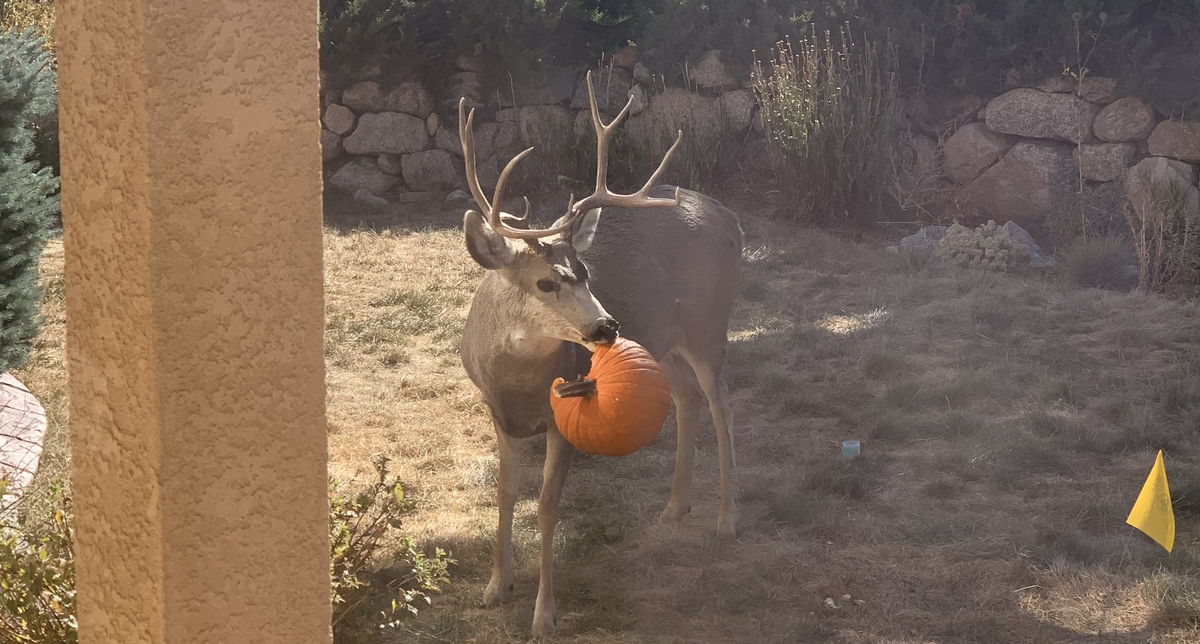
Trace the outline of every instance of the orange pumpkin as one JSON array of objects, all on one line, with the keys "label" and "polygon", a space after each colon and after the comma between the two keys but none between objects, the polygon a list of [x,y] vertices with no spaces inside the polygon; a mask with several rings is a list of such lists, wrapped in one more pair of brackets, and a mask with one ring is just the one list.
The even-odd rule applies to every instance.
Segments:
[{"label": "orange pumpkin", "polygon": [[668,414],[671,400],[669,382],[664,372],[647,350],[637,343],[619,336],[614,344],[599,346],[592,356],[590,371],[584,379],[568,382],[559,377],[552,385],[550,401],[559,430],[579,451],[608,456],[626,456],[651,443],[662,428]]}]

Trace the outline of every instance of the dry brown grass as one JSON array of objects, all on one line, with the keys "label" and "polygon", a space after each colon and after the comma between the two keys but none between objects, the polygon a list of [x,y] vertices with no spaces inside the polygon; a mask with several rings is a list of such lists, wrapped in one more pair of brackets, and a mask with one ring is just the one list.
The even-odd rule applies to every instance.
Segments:
[{"label": "dry brown grass", "polygon": [[[1170,557],[1123,523],[1158,448],[1164,447],[1173,487],[1200,500],[1200,350],[1200,312],[1192,305],[1153,297],[1080,290],[1030,275],[986,275],[897,260],[877,247],[747,216],[746,282],[733,319],[728,375],[736,422],[741,535],[730,544],[714,538],[717,475],[713,432],[699,432],[695,509],[680,525],[661,526],[656,518],[668,496],[674,457],[673,422],[647,449],[621,459],[578,456],[566,487],[556,544],[560,642],[820,642],[905,644],[1086,642],[1183,644],[1200,640],[1199,500],[1178,516],[1178,545]],[[342,479],[369,472],[371,453],[386,452],[419,504],[405,528],[425,543],[450,548],[458,561],[452,586],[408,627],[405,642],[526,642],[536,590],[538,537],[535,516],[541,444],[529,440],[514,531],[516,588],[512,601],[496,611],[477,607],[488,577],[496,524],[494,435],[480,399],[458,364],[455,344],[479,271],[464,252],[455,214],[445,214],[440,228],[326,231],[327,354],[331,471]],[[54,433],[61,437],[65,416],[63,376],[61,302],[49,297],[49,323],[33,364],[17,374],[50,404]],[[862,439],[863,458],[841,462],[839,442]],[[51,284],[61,272],[61,251],[52,246],[43,265]],[[50,452],[66,453],[60,437]],[[66,462],[52,456],[49,471]],[[842,602],[845,593],[866,603]]]}]

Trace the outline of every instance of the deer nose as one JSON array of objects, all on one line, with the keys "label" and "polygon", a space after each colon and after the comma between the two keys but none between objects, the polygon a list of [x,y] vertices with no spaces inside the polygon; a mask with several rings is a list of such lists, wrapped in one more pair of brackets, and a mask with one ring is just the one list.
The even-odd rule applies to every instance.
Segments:
[{"label": "deer nose", "polygon": [[585,340],[599,344],[612,344],[617,338],[619,331],[619,324],[614,318],[603,318],[585,330]]}]

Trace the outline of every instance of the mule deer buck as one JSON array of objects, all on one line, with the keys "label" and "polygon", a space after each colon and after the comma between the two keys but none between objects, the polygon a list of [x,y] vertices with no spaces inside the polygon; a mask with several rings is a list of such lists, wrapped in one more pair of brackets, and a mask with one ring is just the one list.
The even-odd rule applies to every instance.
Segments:
[{"label": "mule deer buck", "polygon": [[589,71],[587,79],[593,125],[597,138],[596,191],[579,201],[569,200],[566,213],[548,229],[528,229],[529,201],[523,218],[499,211],[505,183],[516,164],[534,148],[525,149],[503,168],[490,202],[481,190],[475,166],[472,129],[474,110],[466,117],[460,100],[459,127],[469,188],[479,209],[464,213],[465,242],[471,257],[487,271],[473,298],[459,350],[466,372],[482,393],[497,433],[499,449],[498,497],[499,529],[491,579],[484,593],[484,605],[492,607],[504,600],[512,587],[512,520],[517,497],[518,439],[546,433],[546,452],[538,514],[541,543],[540,579],[533,621],[534,633],[553,632],[556,622],[552,585],[553,543],[560,493],[575,450],[557,429],[549,401],[551,384],[557,376],[570,380],[589,371],[590,348],[615,341],[618,331],[646,348],[668,374],[677,420],[677,452],[672,495],[660,519],[676,522],[690,511],[695,437],[703,396],[707,398],[717,435],[720,477],[718,535],[734,537],[737,517],[733,483],[734,454],[726,383],[722,377],[729,317],[738,289],[743,237],[737,216],[712,198],[691,191],[654,186],[682,139],[682,131],[646,184],[634,194],[615,194],[606,187],[607,158],[614,131],[630,110],[632,98],[608,126],[601,123]]}]

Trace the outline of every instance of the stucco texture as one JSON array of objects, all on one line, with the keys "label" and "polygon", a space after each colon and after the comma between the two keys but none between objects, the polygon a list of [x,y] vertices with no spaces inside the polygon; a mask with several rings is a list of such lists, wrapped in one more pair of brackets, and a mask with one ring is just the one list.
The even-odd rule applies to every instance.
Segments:
[{"label": "stucco texture", "polygon": [[317,2],[285,0],[199,3],[187,0],[57,1],[63,207],[80,642],[329,642],[330,629],[321,244]]}]

